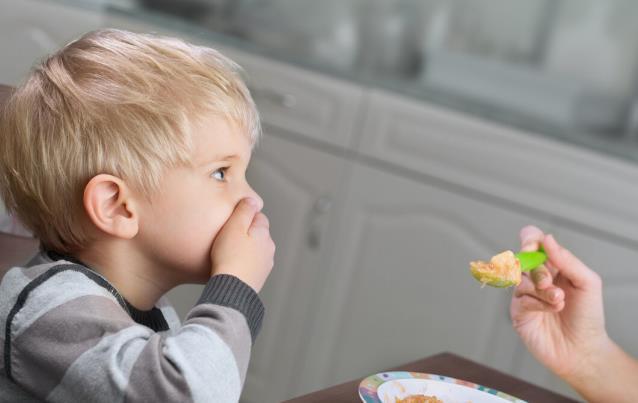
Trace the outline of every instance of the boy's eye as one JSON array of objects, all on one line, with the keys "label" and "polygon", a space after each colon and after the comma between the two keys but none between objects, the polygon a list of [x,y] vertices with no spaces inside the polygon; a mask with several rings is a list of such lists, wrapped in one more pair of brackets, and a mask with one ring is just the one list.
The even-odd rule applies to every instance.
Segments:
[{"label": "boy's eye", "polygon": [[220,168],[214,171],[211,175],[213,177],[217,180],[222,181],[226,180],[225,179],[225,175],[226,171],[228,168],[224,167],[226,168]]}]

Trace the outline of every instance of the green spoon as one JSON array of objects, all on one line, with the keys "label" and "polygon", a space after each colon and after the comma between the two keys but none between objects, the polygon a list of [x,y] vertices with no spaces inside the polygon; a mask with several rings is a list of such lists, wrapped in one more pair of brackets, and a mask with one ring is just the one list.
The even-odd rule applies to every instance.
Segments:
[{"label": "green spoon", "polygon": [[537,251],[527,252],[521,252],[515,253],[516,258],[518,259],[520,263],[521,271],[528,272],[538,267],[544,263],[547,259],[547,254],[542,250]]}]

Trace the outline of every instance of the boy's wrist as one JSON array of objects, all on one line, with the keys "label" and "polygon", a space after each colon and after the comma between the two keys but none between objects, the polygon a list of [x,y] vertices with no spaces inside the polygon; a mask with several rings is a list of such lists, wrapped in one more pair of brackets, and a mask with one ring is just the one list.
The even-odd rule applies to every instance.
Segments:
[{"label": "boy's wrist", "polygon": [[234,277],[241,281],[245,284],[249,286],[257,293],[259,293],[264,284],[259,284],[255,277],[242,271],[237,269],[234,265],[228,265],[226,266],[218,266],[214,268],[211,274],[211,279],[216,276],[225,275]]},{"label": "boy's wrist", "polygon": [[239,278],[233,275],[220,273],[212,276],[209,280],[198,301],[198,304],[206,304],[206,303],[233,308],[243,314],[246,320],[252,336],[253,343],[260,329],[265,312],[264,306],[256,291],[250,286]]}]

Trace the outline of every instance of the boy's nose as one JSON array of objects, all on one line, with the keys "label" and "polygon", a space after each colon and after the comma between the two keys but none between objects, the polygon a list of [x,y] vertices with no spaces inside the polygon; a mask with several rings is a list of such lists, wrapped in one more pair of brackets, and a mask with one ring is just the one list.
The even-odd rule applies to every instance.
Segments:
[{"label": "boy's nose", "polygon": [[258,209],[260,212],[263,208],[264,203],[263,200],[259,194],[255,192],[252,188],[249,188],[249,192],[243,197],[249,197],[257,201]]}]

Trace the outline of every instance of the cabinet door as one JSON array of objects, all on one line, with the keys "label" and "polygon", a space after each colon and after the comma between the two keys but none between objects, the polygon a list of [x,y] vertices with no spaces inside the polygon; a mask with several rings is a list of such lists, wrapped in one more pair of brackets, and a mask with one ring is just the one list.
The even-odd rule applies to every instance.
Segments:
[{"label": "cabinet door", "polygon": [[0,83],[14,85],[18,84],[27,73],[32,65],[47,55],[56,51],[70,41],[91,30],[99,28],[102,24],[102,14],[97,9],[83,8],[51,1],[17,0],[0,0],[0,48],[2,52],[0,59]]},{"label": "cabinet door", "polygon": [[320,286],[324,293],[316,307],[317,320],[311,337],[306,344],[313,350],[306,356],[306,365],[300,372],[304,373],[306,382],[313,380],[320,387],[351,379],[361,378],[371,373],[437,353],[449,351],[504,370],[510,369],[512,353],[518,348],[517,337],[511,327],[508,311],[512,290],[482,287],[470,275],[468,262],[477,259],[487,259],[497,251],[519,248],[518,233],[522,226],[532,223],[548,228],[548,218],[510,210],[507,205],[495,205],[417,180],[408,179],[374,167],[358,166],[353,171],[349,193],[338,232],[333,263]]},{"label": "cabinet door", "polygon": [[[611,338],[634,357],[638,357],[638,341],[636,337],[636,315],[634,310],[627,308],[638,306],[638,268],[635,263],[638,259],[638,246],[626,245],[620,245],[616,241],[597,236],[562,225],[556,224],[555,236],[559,242],[569,249],[587,265],[601,275],[603,282],[603,292],[607,330]],[[570,388],[537,362],[529,353],[523,351],[517,360],[517,364],[513,367],[513,374],[562,393],[577,397]]]},{"label": "cabinet door", "polygon": [[364,127],[358,140],[358,149],[364,154],[387,163],[423,173],[480,192],[489,193],[531,210],[551,212],[566,221],[623,240],[638,243],[638,208],[638,165],[616,159],[557,141],[541,133],[529,133],[450,109],[374,89],[371,96]]},{"label": "cabinet door", "polygon": [[308,326],[316,301],[317,284],[324,272],[326,256],[330,256],[331,240],[328,235],[338,216],[342,202],[336,196],[342,194],[349,165],[342,158],[277,138],[267,136],[256,152],[249,174],[249,180],[264,200],[266,213],[271,222],[271,232],[277,246],[275,267],[261,294],[267,309],[267,313],[262,331],[254,347],[252,361],[244,394],[245,401],[256,402],[276,402],[292,397],[289,386],[297,376],[294,366],[301,353],[307,348]]},{"label": "cabinet door", "polygon": [[142,21],[125,13],[106,14],[106,25],[141,32],[152,32],[179,37],[191,42],[215,48],[238,63],[244,71],[246,83],[259,110],[262,122],[297,136],[343,148],[350,147],[355,131],[364,91],[361,86],[301,68],[249,51],[242,50],[228,45],[230,41],[222,35],[191,27],[187,29],[177,23],[167,24],[151,16]]},{"label": "cabinet door", "polygon": [[[317,281],[324,271],[325,263],[321,257],[330,246],[331,239],[326,235],[335,212],[339,210],[339,201],[334,197],[344,191],[340,189],[346,176],[347,164],[343,158],[318,151],[266,133],[254,153],[248,172],[248,180],[264,200],[264,211],[271,223],[271,234],[277,246],[274,268],[260,295],[266,307],[266,315],[261,332],[253,348],[250,366],[243,394],[242,401],[260,403],[281,401],[292,396],[288,385],[295,380],[294,366],[298,356],[306,347],[308,324],[314,304]],[[193,306],[201,291],[201,286],[181,286],[168,295],[182,316]]]}]

